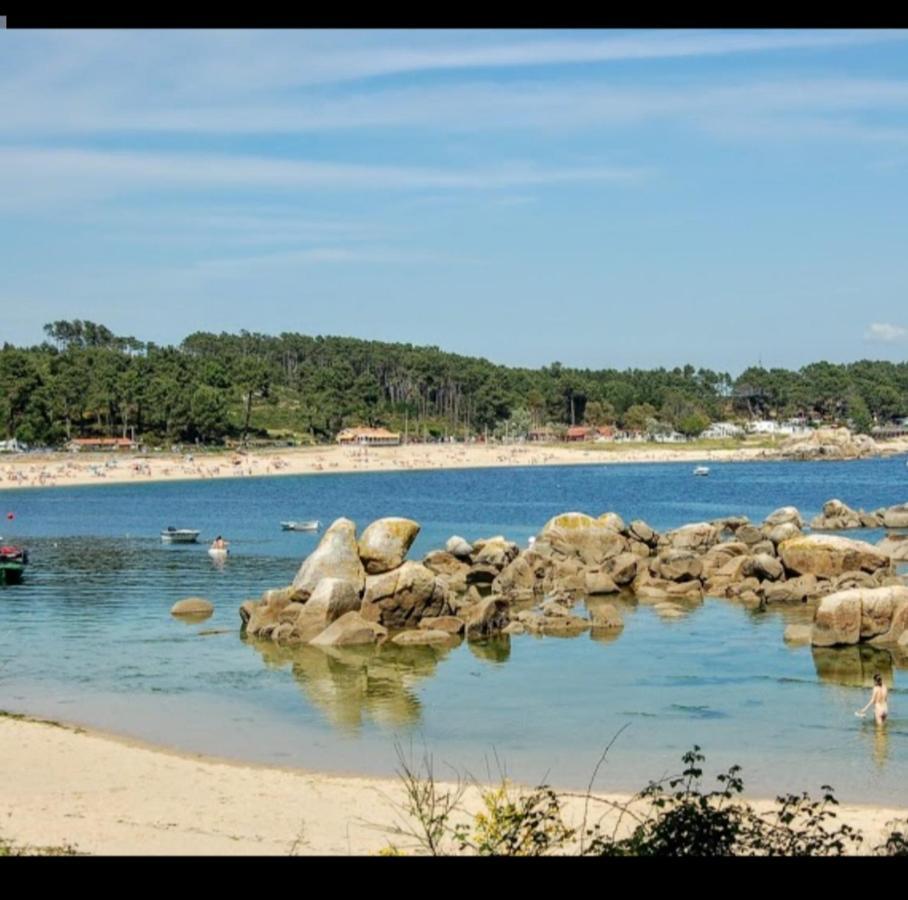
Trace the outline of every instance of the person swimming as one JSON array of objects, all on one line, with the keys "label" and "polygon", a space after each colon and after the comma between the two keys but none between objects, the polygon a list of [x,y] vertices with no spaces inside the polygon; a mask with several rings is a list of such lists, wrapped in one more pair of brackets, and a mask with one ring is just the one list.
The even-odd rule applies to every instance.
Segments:
[{"label": "person swimming", "polygon": [[875,720],[878,725],[884,724],[888,718],[888,687],[884,685],[880,674],[873,675],[874,686],[871,697],[867,704],[862,709],[857,712],[857,715],[863,716],[871,705],[874,705]]}]

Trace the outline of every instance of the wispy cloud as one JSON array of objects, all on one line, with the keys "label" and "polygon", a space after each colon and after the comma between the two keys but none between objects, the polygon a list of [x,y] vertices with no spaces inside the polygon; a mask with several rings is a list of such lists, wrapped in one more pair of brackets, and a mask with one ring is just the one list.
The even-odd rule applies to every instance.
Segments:
[{"label": "wispy cloud", "polygon": [[866,331],[864,336],[865,340],[877,342],[893,343],[905,341],[908,337],[908,328],[890,323],[872,323]]},{"label": "wispy cloud", "polygon": [[542,167],[521,160],[474,170],[349,164],[296,159],[188,153],[115,152],[80,149],[53,149],[41,147],[0,146],[0,208],[19,208],[63,200],[73,201],[153,190],[203,191],[214,188],[287,191],[348,190],[376,192],[433,189],[490,190],[575,183],[634,182],[650,174],[647,170],[606,166],[564,167]]}]

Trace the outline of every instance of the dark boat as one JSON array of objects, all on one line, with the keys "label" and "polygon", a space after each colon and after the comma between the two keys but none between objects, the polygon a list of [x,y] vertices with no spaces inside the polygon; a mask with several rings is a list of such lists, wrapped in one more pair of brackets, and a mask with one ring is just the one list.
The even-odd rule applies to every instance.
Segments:
[{"label": "dark boat", "polygon": [[26,549],[10,546],[1,546],[0,551],[0,585],[17,584],[21,582],[25,567],[28,563],[28,553]]}]

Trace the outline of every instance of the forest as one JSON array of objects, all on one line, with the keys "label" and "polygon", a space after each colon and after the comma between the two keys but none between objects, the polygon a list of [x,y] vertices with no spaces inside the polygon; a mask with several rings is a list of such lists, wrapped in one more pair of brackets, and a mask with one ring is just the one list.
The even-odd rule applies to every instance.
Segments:
[{"label": "forest", "polygon": [[298,442],[330,442],[341,428],[358,425],[384,426],[417,439],[525,434],[532,429],[548,428],[556,436],[575,423],[651,432],[662,427],[695,437],[713,422],[802,417],[815,422],[847,422],[858,432],[908,416],[908,362],[863,361],[847,364],[815,362],[796,371],[750,367],[737,376],[689,365],[671,369],[576,369],[554,362],[536,369],[511,367],[430,347],[329,336],[206,333],[192,333],[178,346],[164,346],[114,334],[106,326],[76,319],[44,325],[45,340],[38,346],[17,347],[5,342],[0,351],[0,433],[32,446],[59,446],[75,436],[126,436],[140,441],[213,443],[256,438],[288,439]]}]

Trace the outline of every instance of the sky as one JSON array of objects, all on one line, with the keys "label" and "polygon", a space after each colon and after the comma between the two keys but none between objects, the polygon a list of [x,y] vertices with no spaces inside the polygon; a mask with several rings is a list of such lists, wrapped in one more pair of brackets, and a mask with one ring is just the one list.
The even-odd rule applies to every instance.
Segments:
[{"label": "sky", "polygon": [[589,31],[146,31],[4,31],[0,43],[0,342],[39,344],[47,321],[80,318],[102,323],[118,334],[175,345],[193,331],[328,334],[429,345],[510,365],[612,368],[694,365],[737,374],[751,364],[797,368],[810,362],[908,358],[908,31]]}]

